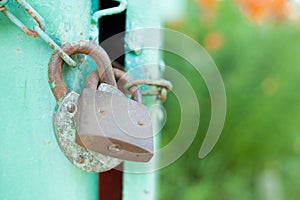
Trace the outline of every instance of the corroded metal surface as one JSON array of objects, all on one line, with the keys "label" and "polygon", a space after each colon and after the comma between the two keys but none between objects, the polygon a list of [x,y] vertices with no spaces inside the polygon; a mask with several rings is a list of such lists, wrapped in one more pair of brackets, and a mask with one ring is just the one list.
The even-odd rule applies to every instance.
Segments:
[{"label": "corroded metal surface", "polygon": [[30,4],[28,4],[26,0],[15,0],[21,5],[23,6],[26,11],[34,20],[42,30],[44,30],[45,22],[44,20],[36,10],[32,8]]},{"label": "corroded metal surface", "polygon": [[167,93],[172,90],[172,83],[169,81],[162,79],[155,80],[149,79],[142,79],[138,80],[134,80],[125,85],[124,88],[129,90],[133,87],[137,87],[139,85],[145,85],[152,86],[156,87],[156,90],[155,90],[146,91],[142,94],[146,96],[149,95],[156,95],[158,99],[162,100],[160,101],[165,101],[167,97]]},{"label": "corroded metal surface", "polygon": [[18,27],[24,31],[27,35],[34,37],[38,37],[38,35],[36,31],[30,29],[26,26],[12,13],[5,7],[1,7],[0,11],[2,11],[5,16],[13,23]]},{"label": "corroded metal surface", "polygon": [[[169,81],[164,79],[150,80],[148,79],[132,80],[130,75],[123,71],[124,67],[118,63],[117,62],[113,62],[112,64],[114,68],[114,75],[117,81],[118,88],[124,93],[127,93],[132,94],[133,99],[139,102],[142,102],[142,96],[157,96],[158,99],[164,102],[167,98],[167,94],[172,88],[172,83]],[[148,89],[145,91],[141,92],[138,87],[139,85],[143,85],[154,86],[153,89]]]},{"label": "corroded metal surface", "polygon": [[58,104],[53,116],[53,125],[56,138],[60,148],[65,155],[72,164],[81,169],[88,172],[101,172],[109,170],[115,167],[123,161],[121,160],[90,151],[77,144],[75,141],[76,137],[76,130],[73,119],[77,111],[77,104],[79,95],[74,92],[70,92],[63,100],[59,106]]}]

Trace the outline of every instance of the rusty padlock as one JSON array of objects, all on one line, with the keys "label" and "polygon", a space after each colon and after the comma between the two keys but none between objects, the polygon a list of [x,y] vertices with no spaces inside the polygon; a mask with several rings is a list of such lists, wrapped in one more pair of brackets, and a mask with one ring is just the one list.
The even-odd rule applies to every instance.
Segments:
[{"label": "rusty padlock", "polygon": [[[49,69],[48,73],[49,77],[49,83],[53,93],[57,101],[57,105],[53,115],[53,128],[59,147],[71,163],[82,170],[90,172],[97,172],[97,173],[109,170],[120,164],[122,160],[106,155],[90,151],[75,142],[77,133],[76,127],[74,124],[74,117],[77,111],[77,105],[79,94],[73,91],[69,91],[62,77],[62,71],[63,61],[57,53],[53,54],[49,63]],[[94,60],[98,69],[97,72],[99,72],[98,76],[101,76],[103,80],[115,86],[116,84],[110,64],[110,60],[107,54],[100,46],[93,42],[87,41],[80,41],[78,42],[69,43],[62,46],[62,50],[70,56],[77,53],[88,55]],[[102,66],[107,66],[106,68]]]},{"label": "rusty padlock", "polygon": [[[97,91],[97,86],[100,80],[98,73],[93,72],[87,80],[87,86],[80,95],[78,102],[78,110],[75,119],[78,134],[76,139],[77,143],[92,151],[124,160],[127,160],[139,162],[147,162],[153,157],[153,136],[150,112],[147,107],[142,104],[142,97],[140,92],[134,88],[130,91],[133,95],[133,99],[138,100],[138,102],[130,99],[124,95],[113,85],[108,85],[107,82],[101,83]],[[126,83],[126,75],[123,77],[119,76],[123,73],[117,69],[114,69],[115,76],[122,82]]]}]

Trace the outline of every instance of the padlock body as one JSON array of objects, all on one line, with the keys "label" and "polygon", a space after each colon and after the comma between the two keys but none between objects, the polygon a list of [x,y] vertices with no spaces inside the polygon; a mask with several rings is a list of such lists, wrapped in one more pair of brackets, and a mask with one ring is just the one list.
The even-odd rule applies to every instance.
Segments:
[{"label": "padlock body", "polygon": [[147,162],[153,157],[153,136],[150,112],[147,107],[142,104],[135,101],[131,100],[125,96],[121,96],[110,92],[99,91],[91,88],[85,88],[82,92],[78,100],[77,113],[75,117],[75,122],[77,130],[76,142],[87,149],[96,152],[106,155],[126,160],[142,162]]}]

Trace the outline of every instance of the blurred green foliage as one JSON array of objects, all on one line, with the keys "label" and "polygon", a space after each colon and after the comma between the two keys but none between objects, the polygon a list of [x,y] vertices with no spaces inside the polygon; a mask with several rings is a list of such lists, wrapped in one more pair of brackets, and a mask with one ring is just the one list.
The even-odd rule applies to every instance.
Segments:
[{"label": "blurred green foliage", "polygon": [[[196,75],[187,62],[175,59],[171,56],[166,54],[165,58],[167,65],[172,66],[186,76],[197,92],[201,114],[200,128],[192,146],[185,152],[183,156],[167,168],[161,170],[160,199],[167,200],[244,200],[263,199],[269,200],[284,199],[295,200],[300,199],[300,136],[299,132],[300,122],[300,55],[300,24],[288,22],[255,24],[247,20],[232,1],[220,1],[214,22],[203,24],[199,18],[201,11],[194,1],[189,1],[187,15],[178,30],[190,36],[202,45],[207,34],[211,32],[217,32],[222,35],[223,41],[220,49],[209,52],[221,72],[226,89],[227,97],[227,115],[225,125],[220,139],[211,154],[203,160],[198,159],[198,152],[207,129],[210,118],[210,103],[209,94],[201,77]],[[170,94],[165,106],[169,116],[162,133],[162,145],[166,145],[175,136],[180,120],[180,109],[175,95]]]}]

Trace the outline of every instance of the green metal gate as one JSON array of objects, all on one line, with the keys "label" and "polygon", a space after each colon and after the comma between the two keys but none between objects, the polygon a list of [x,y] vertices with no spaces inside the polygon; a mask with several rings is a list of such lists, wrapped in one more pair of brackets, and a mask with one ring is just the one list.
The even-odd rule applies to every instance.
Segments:
[{"label": "green metal gate", "polygon": [[[98,175],[81,171],[69,163],[58,147],[53,133],[51,121],[53,110],[55,106],[55,101],[48,84],[47,67],[50,57],[53,51],[40,37],[34,38],[28,36],[18,28],[2,14],[0,14],[0,37],[1,41],[0,52],[0,80],[1,84],[0,119],[0,199],[89,199],[98,199]],[[28,0],[29,4],[45,19],[45,31],[50,37],[63,44],[67,42],[90,39],[91,30],[91,14],[97,10],[99,5],[97,1],[75,0],[56,0],[48,1]],[[160,27],[161,22],[159,17],[155,13],[158,4],[157,0],[128,0],[126,30],[148,27]],[[157,173],[137,174],[123,173],[123,199],[127,200],[140,199],[156,199]],[[125,66],[129,69],[148,61],[160,63],[160,54],[144,51],[142,53],[126,55]],[[27,25],[31,27],[34,22],[26,12],[15,2],[11,2],[9,6],[11,11]],[[155,78],[158,74],[158,68],[153,67],[147,74],[142,74],[142,78]],[[66,77],[68,86],[76,89],[83,86],[73,81],[71,77]],[[124,169],[129,168],[136,163],[125,162]],[[76,69],[74,69],[72,73],[76,74]],[[154,102],[148,101],[148,105]]]}]

